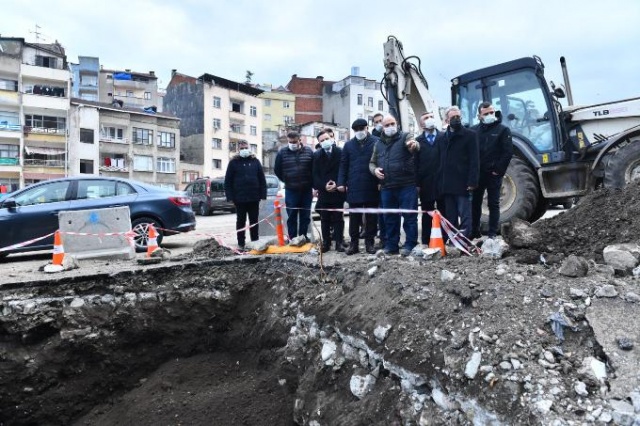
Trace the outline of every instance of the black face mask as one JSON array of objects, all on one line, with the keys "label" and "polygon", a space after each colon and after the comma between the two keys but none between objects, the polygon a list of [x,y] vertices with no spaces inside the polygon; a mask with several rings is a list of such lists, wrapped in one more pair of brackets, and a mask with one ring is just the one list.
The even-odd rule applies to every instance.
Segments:
[{"label": "black face mask", "polygon": [[452,129],[452,130],[457,131],[461,129],[462,127],[461,117],[452,117],[450,120],[449,124]]}]

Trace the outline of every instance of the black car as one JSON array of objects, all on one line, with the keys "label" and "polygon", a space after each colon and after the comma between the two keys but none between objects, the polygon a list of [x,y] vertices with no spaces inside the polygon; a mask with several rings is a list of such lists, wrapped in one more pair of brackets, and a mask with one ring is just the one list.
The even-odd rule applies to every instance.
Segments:
[{"label": "black car", "polygon": [[[90,176],[56,179],[40,182],[14,192],[0,201],[0,249],[47,235],[58,229],[58,214],[61,211],[99,209],[104,208],[129,206],[132,229],[136,234],[135,238],[136,250],[141,251],[146,249],[148,228],[151,223],[158,231],[157,241],[159,245],[165,235],[195,230],[196,222],[190,199],[182,193],[127,179]],[[49,237],[24,246],[0,252],[0,258],[11,253],[53,249],[53,237]]]}]

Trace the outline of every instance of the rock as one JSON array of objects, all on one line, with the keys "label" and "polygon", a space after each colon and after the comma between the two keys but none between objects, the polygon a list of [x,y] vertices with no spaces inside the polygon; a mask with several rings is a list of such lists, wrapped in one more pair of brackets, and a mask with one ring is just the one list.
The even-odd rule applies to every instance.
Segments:
[{"label": "rock", "polygon": [[628,350],[626,351],[633,349],[634,345],[633,341],[630,338],[626,337],[618,337],[616,340],[617,343],[619,348],[623,350]]},{"label": "rock", "polygon": [[434,402],[443,410],[448,411],[455,409],[455,406],[446,394],[437,388],[433,388],[432,391],[431,396]]},{"label": "rock", "polygon": [[549,351],[547,350],[548,351],[544,351],[543,355],[545,360],[550,363],[553,364],[556,362],[554,355]]},{"label": "rock", "polygon": [[44,266],[43,271],[46,273],[56,273],[64,271],[64,266],[62,265],[58,265],[48,264]]},{"label": "rock", "polygon": [[618,293],[614,286],[609,284],[603,286],[596,289],[595,296],[603,298],[604,297],[608,298],[612,298],[617,297]]},{"label": "rock", "polygon": [[553,404],[553,401],[549,400],[541,400],[537,402],[536,402],[535,406],[538,412],[542,414],[547,414],[550,410]]},{"label": "rock", "polygon": [[505,252],[508,251],[509,246],[501,239],[495,238],[496,239],[488,238],[482,245],[482,257],[488,257],[497,259],[502,258]]},{"label": "rock", "polygon": [[466,377],[470,379],[474,379],[477,374],[481,361],[481,352],[474,352],[471,357],[471,359],[467,362],[464,373]]},{"label": "rock", "polygon": [[585,357],[582,362],[582,366],[578,369],[577,373],[580,380],[591,386],[600,386],[601,383],[603,383],[607,376],[606,367],[604,363],[592,357]]},{"label": "rock", "polygon": [[512,364],[511,363],[507,361],[504,361],[500,363],[499,366],[501,369],[507,371],[507,370],[511,370],[512,366]]},{"label": "rock", "polygon": [[637,267],[632,270],[632,273],[635,278],[636,277],[640,277],[640,266]]},{"label": "rock", "polygon": [[378,269],[378,266],[374,266],[367,270],[367,272],[369,277],[373,277],[376,273]]},{"label": "rock", "polygon": [[456,274],[446,270],[442,270],[440,276],[441,281],[444,282],[449,282],[454,280],[456,276]]},{"label": "rock", "polygon": [[361,399],[373,390],[376,380],[371,374],[353,374],[350,380],[350,387],[351,393],[359,399]]},{"label": "rock", "polygon": [[379,325],[375,328],[373,333],[376,339],[379,343],[383,342],[387,337],[392,326],[388,324],[384,326]]},{"label": "rock", "polygon": [[583,299],[587,296],[586,292],[580,289],[572,288],[570,288],[570,295],[571,299]]},{"label": "rock", "polygon": [[531,246],[539,240],[539,231],[531,226],[530,223],[520,219],[514,218],[509,222],[502,224],[501,234],[508,245],[509,245],[515,248],[527,248]]},{"label": "rock", "polygon": [[164,258],[160,257],[152,257],[146,258],[148,257],[144,257],[136,260],[138,264],[143,265],[147,265],[158,264],[162,262]]},{"label": "rock", "polygon": [[442,256],[441,250],[437,248],[427,248],[422,250],[422,257],[426,260],[437,260],[441,258]]},{"label": "rock", "polygon": [[577,381],[574,385],[574,390],[577,395],[586,397],[589,394],[587,390],[586,385],[585,383],[581,381]]},{"label": "rock", "polygon": [[611,422],[613,418],[611,414],[607,411],[603,411],[599,417],[598,418],[598,422],[607,424]]},{"label": "rock", "polygon": [[583,277],[587,275],[589,268],[588,262],[584,258],[573,255],[569,255],[563,262],[558,272],[563,276],[572,277]]},{"label": "rock", "polygon": [[510,361],[512,365],[514,370],[518,370],[518,369],[522,368],[522,364],[519,360],[515,359],[511,359]]},{"label": "rock", "polygon": [[640,295],[636,294],[638,293],[631,292],[629,292],[625,294],[624,299],[630,302],[635,303],[640,303]]},{"label": "rock", "polygon": [[62,264],[65,270],[70,270],[77,269],[79,268],[79,264],[77,260],[74,256],[65,256],[63,260]]},{"label": "rock", "polygon": [[634,409],[636,413],[640,413],[640,390],[632,392],[629,394],[629,398],[631,399]]},{"label": "rock", "polygon": [[278,243],[277,237],[264,237],[257,240],[246,243],[246,248],[250,250],[254,250],[260,252],[265,251],[271,245],[277,245]]},{"label": "rock", "polygon": [[546,298],[548,298],[553,297],[554,291],[553,293],[553,288],[549,286],[545,286],[541,289],[540,293],[541,297]]},{"label": "rock", "polygon": [[333,365],[334,362],[333,359],[336,353],[337,348],[336,344],[332,341],[323,338],[323,344],[321,352],[321,357],[323,362],[327,365]]},{"label": "rock", "polygon": [[84,306],[85,305],[85,301],[81,298],[74,298],[70,304],[69,306],[72,308],[80,308]]},{"label": "rock", "polygon": [[624,401],[618,400],[610,400],[609,402],[612,409],[612,417],[615,425],[619,425],[632,426],[634,423],[634,407],[630,404]]},{"label": "rock", "polygon": [[613,244],[615,245],[606,246],[603,251],[603,255],[605,263],[611,266],[616,270],[623,271],[630,271],[637,266],[640,258],[640,247],[636,244]]}]

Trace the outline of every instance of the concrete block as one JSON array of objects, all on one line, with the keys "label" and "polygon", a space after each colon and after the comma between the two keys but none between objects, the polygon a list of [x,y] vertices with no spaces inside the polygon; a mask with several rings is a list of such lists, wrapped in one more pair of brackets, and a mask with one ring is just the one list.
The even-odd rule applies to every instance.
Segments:
[{"label": "concrete block", "polygon": [[[111,208],[60,212],[59,217],[59,228],[62,232],[62,241],[66,257],[71,256],[78,259],[101,257],[117,257],[127,259],[133,259],[136,251],[124,234],[131,230],[130,212],[128,206]],[[66,232],[97,234],[95,235],[80,235],[66,234]],[[109,233],[121,233],[117,235],[104,235]]]}]

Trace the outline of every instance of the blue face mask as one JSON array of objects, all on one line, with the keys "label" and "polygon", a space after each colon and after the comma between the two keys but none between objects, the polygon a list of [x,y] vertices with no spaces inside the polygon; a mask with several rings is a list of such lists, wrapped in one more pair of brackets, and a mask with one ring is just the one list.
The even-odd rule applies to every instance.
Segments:
[{"label": "blue face mask", "polygon": [[486,124],[490,124],[494,123],[497,119],[495,115],[496,114],[490,114],[482,117],[482,121]]},{"label": "blue face mask", "polygon": [[328,139],[321,142],[321,146],[324,150],[329,151],[333,144],[333,140],[329,139]]},{"label": "blue face mask", "polygon": [[239,150],[239,155],[244,158],[248,157],[252,154],[251,153],[250,149],[246,148],[244,148]]}]

